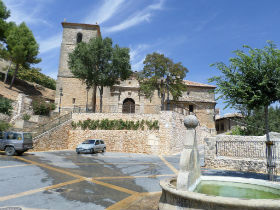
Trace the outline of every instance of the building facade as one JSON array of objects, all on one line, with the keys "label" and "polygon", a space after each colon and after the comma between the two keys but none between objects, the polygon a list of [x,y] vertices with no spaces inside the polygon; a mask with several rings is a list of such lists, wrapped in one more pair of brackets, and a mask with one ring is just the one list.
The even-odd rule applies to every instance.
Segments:
[{"label": "building facade", "polygon": [[[55,99],[57,107],[61,107],[62,110],[68,110],[82,112],[91,109],[92,99],[92,89],[87,90],[85,85],[78,79],[73,76],[67,65],[68,55],[75,47],[78,42],[82,41],[86,42],[95,37],[100,36],[100,27],[97,25],[70,23],[63,22],[63,36],[60,54],[60,61],[57,80],[56,97]],[[155,114],[160,112],[163,108],[161,105],[161,99],[158,92],[156,90],[152,98],[148,98],[139,92],[139,84],[136,77],[137,73],[135,72],[130,78],[124,81],[120,81],[120,84],[104,88],[102,112],[107,113],[126,113],[149,114]],[[188,81],[185,82],[188,88],[187,90],[178,101],[173,101],[171,96],[169,109],[185,115],[189,114],[191,112],[197,116],[201,124],[211,129],[215,128],[214,118],[215,112],[215,101],[214,92],[215,86]],[[99,92],[97,89],[97,105],[96,110],[99,111]],[[164,109],[166,109],[167,100]]]}]

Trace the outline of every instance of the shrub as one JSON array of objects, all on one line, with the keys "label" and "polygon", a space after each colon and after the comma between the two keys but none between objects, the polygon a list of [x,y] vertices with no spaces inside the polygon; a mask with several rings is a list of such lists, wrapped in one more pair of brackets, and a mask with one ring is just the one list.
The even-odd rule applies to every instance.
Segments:
[{"label": "shrub", "polygon": [[48,102],[47,102],[42,98],[35,98],[37,99],[33,99],[32,104],[33,110],[36,115],[43,115],[48,116],[50,113],[50,111],[55,109],[55,104]]},{"label": "shrub", "polygon": [[6,131],[12,126],[8,123],[0,120],[0,131]]},{"label": "shrub", "polygon": [[12,101],[6,98],[0,96],[0,113],[2,113],[10,115],[13,108],[12,105]]},{"label": "shrub", "polygon": [[22,119],[27,121],[32,117],[28,114],[24,114],[22,117]]},{"label": "shrub", "polygon": [[105,130],[136,130],[140,129],[144,131],[145,127],[150,130],[157,130],[159,129],[159,125],[157,120],[153,121],[148,121],[143,120],[139,121],[123,121],[122,119],[116,120],[103,119],[101,120],[95,120],[87,119],[87,120],[76,122],[78,123],[72,122],[72,128],[75,129],[79,127],[84,130],[88,129],[91,130],[98,130],[96,129]]}]

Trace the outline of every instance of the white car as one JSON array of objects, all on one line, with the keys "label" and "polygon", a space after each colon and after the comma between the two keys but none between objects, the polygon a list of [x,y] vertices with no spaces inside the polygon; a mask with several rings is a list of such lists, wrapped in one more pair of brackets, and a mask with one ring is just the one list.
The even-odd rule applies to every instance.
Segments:
[{"label": "white car", "polygon": [[104,152],[106,151],[106,145],[103,140],[100,140],[94,139],[92,140],[87,140],[83,142],[84,143],[78,145],[76,149],[77,154],[84,153],[93,153],[101,151]]}]

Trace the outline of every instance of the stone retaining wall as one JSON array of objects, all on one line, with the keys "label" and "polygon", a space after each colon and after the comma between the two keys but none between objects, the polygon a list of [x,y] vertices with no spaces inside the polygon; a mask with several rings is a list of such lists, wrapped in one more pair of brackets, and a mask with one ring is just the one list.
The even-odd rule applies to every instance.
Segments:
[{"label": "stone retaining wall", "polygon": [[[172,111],[164,111],[159,114],[134,114],[112,113],[74,113],[72,116],[72,121],[77,122],[80,120],[83,121],[87,119],[96,120],[108,119],[111,120],[117,119],[138,121],[136,120],[150,120],[152,121],[159,120],[159,130],[86,130],[78,129],[74,130],[69,122],[68,124],[58,127],[46,133],[39,138],[34,140],[34,151],[69,149],[75,149],[77,145],[87,139],[104,139],[107,145],[107,151],[135,153],[160,154],[174,154],[182,151],[183,145],[183,139],[186,138],[186,129],[183,122],[186,116],[180,114]],[[198,142],[201,142],[202,137],[208,136],[212,135],[203,127],[198,127],[197,130],[198,138]]]},{"label": "stone retaining wall", "polygon": [[68,149],[68,145],[69,131],[70,130],[72,129],[71,122],[71,120],[60,125],[41,135],[33,139],[33,145],[34,149],[29,151],[40,151],[57,150]]}]

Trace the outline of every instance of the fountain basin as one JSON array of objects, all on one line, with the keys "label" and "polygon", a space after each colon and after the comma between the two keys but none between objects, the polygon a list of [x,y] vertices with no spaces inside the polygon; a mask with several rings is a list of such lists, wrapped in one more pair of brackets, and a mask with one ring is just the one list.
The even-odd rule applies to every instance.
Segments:
[{"label": "fountain basin", "polygon": [[[160,182],[162,189],[162,195],[160,199],[159,208],[160,210],[185,209],[213,210],[280,210],[280,184],[263,180],[243,178],[233,177],[209,176],[200,176],[201,183],[217,182],[221,185],[229,184],[228,189],[234,191],[233,187],[237,184],[237,188],[240,188],[240,185],[247,187],[257,190],[268,192],[266,197],[274,199],[260,199],[260,196],[258,196],[254,199],[243,198],[218,196],[206,194],[195,192],[197,189],[193,191],[176,190],[176,178],[165,179]],[[232,193],[227,191],[225,196],[228,196]],[[239,193],[233,192],[235,197]],[[201,188],[202,187],[198,185],[198,188]],[[220,183],[222,180],[222,184]]]}]

